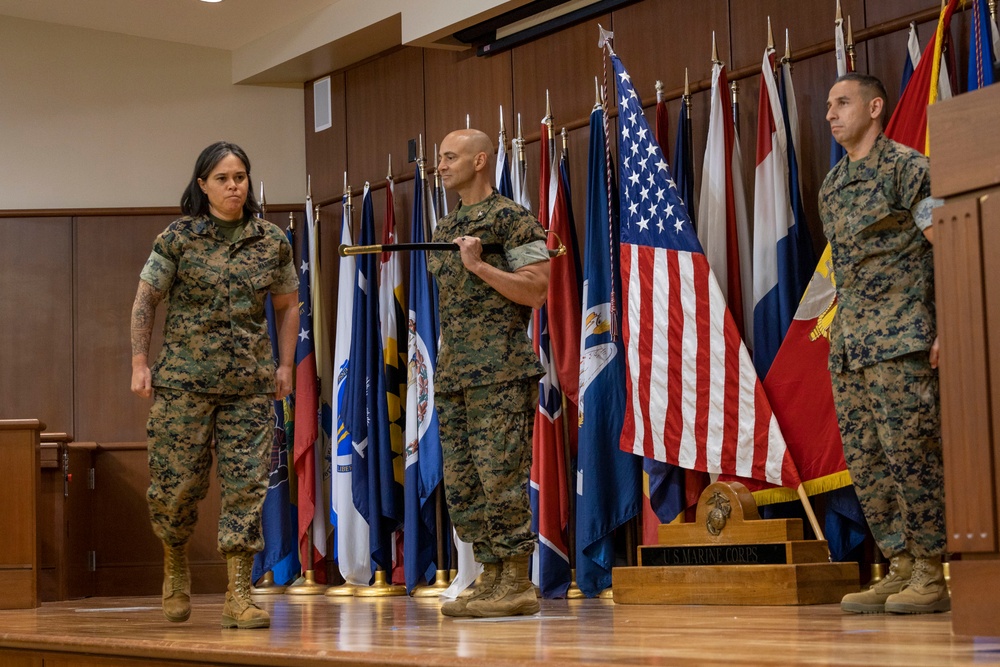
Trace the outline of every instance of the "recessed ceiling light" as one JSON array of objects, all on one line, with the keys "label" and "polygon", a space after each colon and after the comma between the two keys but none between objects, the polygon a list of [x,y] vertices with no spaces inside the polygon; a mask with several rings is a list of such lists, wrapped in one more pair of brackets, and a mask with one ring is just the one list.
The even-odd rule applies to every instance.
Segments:
[{"label": "recessed ceiling light", "polygon": [[217,3],[223,1],[221,0],[202,0],[200,1],[211,3]]}]

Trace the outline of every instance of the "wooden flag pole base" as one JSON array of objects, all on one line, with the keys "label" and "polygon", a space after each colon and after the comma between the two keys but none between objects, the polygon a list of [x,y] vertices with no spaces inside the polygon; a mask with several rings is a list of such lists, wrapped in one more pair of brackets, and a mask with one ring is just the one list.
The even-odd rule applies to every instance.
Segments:
[{"label": "wooden flag pole base", "polygon": [[752,494],[739,482],[717,482],[708,486],[699,498],[695,523],[660,525],[658,545],[638,547],[638,567],[613,568],[613,601],[624,604],[801,605],[839,602],[845,594],[859,590],[859,573],[857,563],[831,563],[826,540],[804,540],[802,519],[760,520]]}]

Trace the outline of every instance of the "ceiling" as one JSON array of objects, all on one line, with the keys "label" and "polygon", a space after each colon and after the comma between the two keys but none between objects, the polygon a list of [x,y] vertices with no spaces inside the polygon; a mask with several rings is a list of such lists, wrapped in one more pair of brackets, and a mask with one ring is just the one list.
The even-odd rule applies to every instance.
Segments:
[{"label": "ceiling", "polygon": [[0,0],[0,15],[77,27],[108,31],[136,36],[228,50],[234,50],[288,24],[295,22],[337,2],[337,0],[223,0],[216,4],[192,0]]}]

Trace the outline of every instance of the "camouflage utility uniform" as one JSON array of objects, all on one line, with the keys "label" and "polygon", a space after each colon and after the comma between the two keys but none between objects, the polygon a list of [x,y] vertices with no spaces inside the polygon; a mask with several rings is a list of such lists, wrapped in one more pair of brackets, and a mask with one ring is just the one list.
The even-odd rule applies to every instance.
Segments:
[{"label": "camouflage utility uniform", "polygon": [[197,506],[207,493],[214,443],[221,489],[221,511],[218,542],[221,553],[258,552],[263,546],[260,513],[267,485],[273,421],[274,364],[263,308],[267,293],[284,294],[298,289],[290,244],[277,226],[257,218],[248,219],[242,227],[226,228],[208,216],[179,218],[158,236],[140,277],[166,296],[167,308],[163,347],[152,370],[154,398],[148,422],[150,487],[147,496],[154,533],[166,544],[179,547],[189,539],[197,519]]},{"label": "camouflage utility uniform", "polygon": [[824,231],[831,245],[839,306],[830,331],[830,371],[847,464],[867,520],[877,542],[886,558],[904,551],[918,557],[935,557],[945,551],[942,451],[940,437],[937,372],[930,367],[928,355],[935,338],[934,281],[932,247],[921,231],[931,224],[929,167],[926,157],[879,134],[868,156],[852,164],[846,156],[827,174],[818,198]]},{"label": "camouflage utility uniform", "polygon": [[[444,453],[444,479],[449,512],[460,538],[472,544],[477,562],[491,563],[532,553],[534,540],[527,486],[531,462],[532,431],[537,399],[537,386],[543,370],[527,336],[532,308],[512,302],[464,267],[459,252],[434,254],[428,260],[429,269],[437,276],[442,334],[435,379],[435,396]],[[480,203],[458,209],[439,221],[433,240],[446,242],[460,236],[479,237],[483,244],[500,244],[505,252],[484,255],[482,259],[507,272],[548,259],[544,231],[529,211],[494,192]]]}]

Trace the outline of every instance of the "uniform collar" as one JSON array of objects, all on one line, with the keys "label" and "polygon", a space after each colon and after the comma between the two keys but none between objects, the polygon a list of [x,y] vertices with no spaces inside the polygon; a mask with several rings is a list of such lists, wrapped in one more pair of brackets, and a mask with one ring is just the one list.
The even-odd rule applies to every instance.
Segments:
[{"label": "uniform collar", "polygon": [[462,200],[459,198],[457,212],[459,218],[465,220],[474,219],[478,220],[483,218],[490,209],[494,206],[500,195],[495,187],[494,187],[489,195],[481,201],[467,207],[467,210],[460,210],[463,205]]},{"label": "uniform collar", "polygon": [[[195,217],[192,229],[195,234],[201,236],[210,236],[221,239],[217,226],[208,214]],[[264,236],[263,219],[252,215],[246,222],[242,235],[239,240]]]},{"label": "uniform collar", "polygon": [[888,145],[889,140],[883,133],[879,133],[871,148],[866,156],[854,164],[853,168],[849,168],[850,163],[849,157],[845,157],[840,167],[840,174],[838,174],[838,185],[845,185],[849,183],[869,181],[874,180],[877,176],[884,151]]}]

